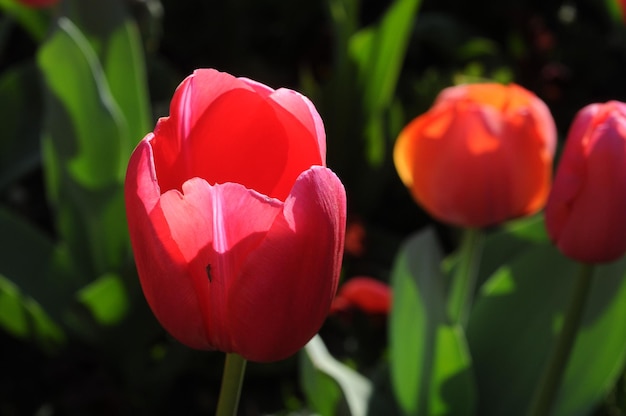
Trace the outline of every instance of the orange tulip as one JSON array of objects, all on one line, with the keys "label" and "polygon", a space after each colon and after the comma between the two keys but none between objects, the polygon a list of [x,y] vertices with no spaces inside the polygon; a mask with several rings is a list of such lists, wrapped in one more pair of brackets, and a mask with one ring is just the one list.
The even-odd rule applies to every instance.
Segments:
[{"label": "orange tulip", "polygon": [[506,220],[535,213],[543,207],[550,189],[552,166],[556,143],[556,127],[547,106],[534,94],[519,86],[489,83],[454,86],[442,91],[431,109],[408,124],[399,135],[394,151],[394,161],[400,177],[418,203],[437,220],[465,227],[482,227],[496,224]]}]

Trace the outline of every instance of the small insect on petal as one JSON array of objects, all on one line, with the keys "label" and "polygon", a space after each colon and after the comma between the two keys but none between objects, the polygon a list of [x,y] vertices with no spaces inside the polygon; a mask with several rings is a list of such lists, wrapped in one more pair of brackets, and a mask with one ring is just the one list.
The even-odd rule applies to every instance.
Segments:
[{"label": "small insect on petal", "polygon": [[206,267],[206,272],[210,283],[211,281],[212,283],[211,266],[209,263]]}]

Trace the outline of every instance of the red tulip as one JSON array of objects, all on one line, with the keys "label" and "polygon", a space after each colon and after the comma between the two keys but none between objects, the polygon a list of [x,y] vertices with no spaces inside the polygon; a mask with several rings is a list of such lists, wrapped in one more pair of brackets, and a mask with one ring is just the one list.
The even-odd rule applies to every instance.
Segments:
[{"label": "red tulip", "polygon": [[152,311],[165,329],[181,342],[193,348],[234,352],[254,361],[272,361],[282,359],[296,352],[318,331],[327,314],[337,286],[343,249],[346,217],[345,190],[336,175],[325,167],[325,135],[322,122],[312,103],[302,95],[287,89],[274,90],[256,82],[211,70],[197,70],[179,86],[171,102],[170,116],[159,120],[154,131],[142,140],[132,154],[126,175],[125,196],[130,235],[142,288]]},{"label": "red tulip", "polygon": [[348,219],[345,238],[345,253],[346,253],[355,257],[359,257],[363,256],[366,250],[366,243],[367,231],[362,221],[358,219]]},{"label": "red tulip", "polygon": [[408,124],[399,135],[394,151],[394,161],[400,177],[417,201],[434,217],[444,222],[465,227],[481,227],[496,224],[506,220],[534,213],[543,207],[550,187],[553,157],[556,143],[556,128],[552,117],[546,105],[532,93],[517,85],[483,84],[453,86],[442,91],[431,109]]},{"label": "red tulip", "polygon": [[384,283],[373,278],[364,276],[354,277],[348,280],[341,286],[337,295],[332,304],[331,311],[336,312],[346,310],[352,308],[356,308],[366,313],[373,314],[388,314],[391,308],[392,296],[390,287]]},{"label": "red tulip", "polygon": [[592,104],[582,109],[575,118],[568,135],[545,211],[546,228],[550,237],[564,254],[579,261],[592,263],[610,261],[621,257],[626,251],[626,103],[612,101],[604,104]]},{"label": "red tulip", "polygon": [[58,3],[60,1],[58,0],[16,0],[20,3],[26,6],[34,8],[41,8],[50,7]]}]

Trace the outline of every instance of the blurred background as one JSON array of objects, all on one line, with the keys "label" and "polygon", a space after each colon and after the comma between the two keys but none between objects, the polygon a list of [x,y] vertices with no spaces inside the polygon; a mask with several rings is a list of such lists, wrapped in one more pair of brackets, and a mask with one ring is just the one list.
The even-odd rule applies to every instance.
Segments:
[{"label": "blurred background", "polygon": [[[562,140],[575,113],[587,103],[626,99],[626,28],[618,0],[562,0],[421,0],[236,0],[232,1],[190,0],[63,0],[49,9],[31,9],[13,0],[0,1],[0,331],[0,415],[195,415],[211,413],[216,405],[224,354],[192,351],[174,341],[158,326],[142,296],[128,243],[122,196],[123,174],[129,153],[160,116],[166,116],[174,88],[196,68],[210,67],[263,82],[269,86],[294,88],[310,97],[325,120],[328,140],[328,165],[343,181],[348,192],[349,212],[343,279],[366,275],[387,283],[397,248],[408,234],[433,224],[446,251],[457,246],[457,231],[434,222],[415,204],[395,173],[390,152],[397,134],[407,122],[427,109],[442,88],[458,83],[485,80],[517,83],[535,92],[551,108]],[[387,316],[354,309],[330,315],[320,333],[332,355],[378,383],[386,414],[393,414],[393,398],[385,402]],[[269,365],[249,364],[243,388],[240,414],[310,414],[313,406],[304,388],[302,356]],[[624,405],[601,405],[597,414],[624,414]],[[111,96],[118,106],[108,106]]]}]

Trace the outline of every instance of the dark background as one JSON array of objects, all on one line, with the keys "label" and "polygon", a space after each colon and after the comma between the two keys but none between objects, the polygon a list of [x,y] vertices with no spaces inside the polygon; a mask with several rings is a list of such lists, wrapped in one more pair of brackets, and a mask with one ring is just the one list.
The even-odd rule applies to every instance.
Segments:
[{"label": "dark background", "polygon": [[[428,108],[439,91],[464,76],[506,79],[531,89],[550,106],[562,141],[576,112],[588,103],[626,99],[626,29],[623,22],[610,15],[606,2],[597,0],[561,1],[528,0],[506,1],[424,0],[418,13],[396,91],[405,123]],[[215,1],[196,0],[128,1],[127,6],[140,26],[145,47],[147,72],[154,117],[167,115],[170,97],[178,83],[196,68],[209,67],[254,79],[276,88],[283,86],[307,92],[303,82],[305,75],[322,87],[333,77],[336,40],[326,1],[260,0]],[[168,364],[150,367],[144,374],[134,370],[136,363],[119,363],[119,356],[75,339],[63,348],[51,355],[29,342],[0,331],[0,415],[190,415],[211,413],[216,401],[223,360],[222,354],[189,351],[160,330],[139,294],[132,313],[158,335],[144,360],[155,360],[167,350]],[[457,231],[435,223],[415,205],[397,177],[388,157],[384,166],[375,171],[380,183],[370,189],[356,185],[361,173],[363,155],[356,150],[351,158],[333,157],[346,142],[328,129],[329,166],[345,181],[350,202],[348,240],[343,278],[364,274],[387,282],[394,254],[403,237],[429,223],[436,226],[446,250],[456,246]],[[386,328],[385,317],[355,312],[329,317],[321,333],[333,355],[352,362],[364,375],[383,377]],[[284,414],[306,408],[306,402],[298,383],[298,365],[296,357],[273,365],[249,364],[243,391],[241,414]],[[36,166],[0,190],[0,203],[54,237],[53,217],[45,198],[41,166]],[[39,45],[18,25],[7,26],[0,64],[0,71],[33,58]],[[391,1],[364,0],[360,2],[358,23],[363,27],[378,22]],[[329,126],[342,115],[330,112],[323,100],[311,97]],[[597,414],[624,414],[624,407],[605,403]],[[41,103],[34,99],[32,112],[41,112]],[[389,149],[395,137],[389,134]]]}]

